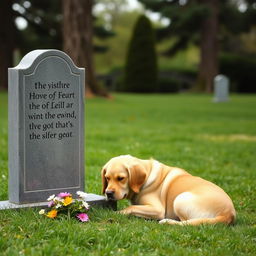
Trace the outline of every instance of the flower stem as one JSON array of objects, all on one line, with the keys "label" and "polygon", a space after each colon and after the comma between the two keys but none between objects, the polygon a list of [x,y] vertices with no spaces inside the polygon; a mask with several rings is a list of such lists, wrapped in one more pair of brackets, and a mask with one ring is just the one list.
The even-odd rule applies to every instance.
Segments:
[{"label": "flower stem", "polygon": [[68,209],[68,219],[70,220],[71,219],[70,216],[70,209]]}]

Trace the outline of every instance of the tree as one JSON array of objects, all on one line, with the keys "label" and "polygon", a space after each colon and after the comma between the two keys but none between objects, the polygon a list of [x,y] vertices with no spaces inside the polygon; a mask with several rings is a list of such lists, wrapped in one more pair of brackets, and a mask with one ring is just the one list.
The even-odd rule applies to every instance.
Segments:
[{"label": "tree", "polygon": [[14,40],[14,23],[12,7],[12,2],[11,0],[9,1],[0,1],[0,25],[1,23],[0,30],[0,89],[7,89],[8,87],[8,68],[13,66],[13,62]]},{"label": "tree", "polygon": [[[199,83],[195,87],[195,89],[199,89],[205,91],[211,91],[213,87],[213,78],[218,72],[217,58],[218,54],[217,40],[218,24],[218,0],[195,0],[181,1],[175,0],[171,1],[165,0],[156,1],[150,0],[138,0],[141,2],[148,8],[152,9],[154,11],[159,12],[164,16],[170,18],[171,22],[168,26],[158,31],[158,39],[162,39],[166,37],[171,37],[175,38],[175,43],[163,54],[171,56],[178,51],[187,47],[192,42],[196,42],[200,41],[200,47],[201,57],[198,78]],[[200,38],[198,41],[198,33]]]},{"label": "tree", "polygon": [[[71,7],[73,12],[72,15],[66,7],[66,12],[68,15],[66,22],[64,22],[69,34],[62,33],[62,24],[63,16],[61,8],[62,4],[61,0],[50,1],[32,0],[34,1],[20,0],[15,0],[11,1],[0,1],[0,19],[3,19],[2,23],[6,26],[1,26],[0,31],[3,30],[0,40],[0,44],[3,49],[0,49],[1,54],[0,63],[2,62],[6,63],[10,58],[12,61],[12,57],[9,58],[5,57],[13,55],[13,32],[15,35],[15,46],[19,51],[22,56],[33,49],[62,49],[63,43],[62,34],[66,40],[78,40],[85,40],[86,44],[84,44],[84,41],[76,44],[84,47],[74,49],[76,52],[86,48],[91,42],[92,30],[98,38],[104,39],[114,34],[110,31],[108,31],[101,26],[94,26],[92,29],[92,17],[89,15],[84,15],[84,8],[91,8],[92,2],[92,1],[77,0],[70,4],[69,1],[63,1],[63,11],[65,3],[67,7]],[[73,46],[71,48],[69,43],[65,46],[69,48],[68,53],[74,60],[78,66],[82,66],[86,63],[86,70],[87,74],[86,78],[91,82],[87,82],[87,86],[93,87],[86,90],[95,94],[106,95],[106,92],[97,85],[92,62],[92,51],[99,52],[104,52],[108,49],[102,44],[90,46],[92,47],[84,53],[72,53]],[[28,25],[24,30],[19,30],[13,25],[14,21],[17,17],[21,17],[25,19]],[[12,6],[13,2],[15,6],[14,10],[12,10]],[[81,60],[88,57],[88,61]],[[73,18],[78,20],[70,22]],[[67,25],[71,28],[67,29]],[[3,70],[7,70],[5,66]],[[91,14],[91,9],[88,11]],[[12,67],[12,64],[7,65]],[[73,27],[70,25],[76,25]]]},{"label": "tree", "polygon": [[85,87],[87,96],[94,94],[104,96],[108,96],[107,91],[99,86],[96,80],[93,59],[93,44],[92,40],[93,36],[92,13],[93,0],[62,0],[63,12],[63,28],[64,50],[73,60],[77,65],[82,67],[86,67],[86,83]]},{"label": "tree", "polygon": [[[197,83],[194,89],[208,92],[212,90],[213,84],[213,78],[218,72],[218,54],[221,49],[228,50],[239,50],[241,54],[242,43],[237,38],[239,33],[247,31],[256,23],[256,15],[255,0],[227,0],[223,1],[215,0],[157,0],[139,0],[147,8],[159,13],[163,16],[169,18],[171,22],[168,26],[157,31],[157,38],[160,40],[167,37],[175,39],[175,43],[163,54],[173,56],[176,52],[185,48],[191,43],[199,45],[200,51],[200,62]],[[239,10],[242,6],[243,11]]]},{"label": "tree", "polygon": [[214,77],[218,74],[218,54],[219,50],[218,41],[219,9],[219,0],[200,0],[201,3],[206,5],[210,10],[208,17],[202,21],[201,27],[200,48],[200,60],[198,77],[197,82],[195,89],[198,89],[200,91],[212,92],[213,88]]},{"label": "tree", "polygon": [[133,34],[131,39],[128,51],[125,69],[124,86],[124,90],[132,92],[152,92],[156,90],[157,82],[157,63],[155,45],[154,36],[154,32],[151,25],[150,20],[145,16],[140,16],[134,28]]}]

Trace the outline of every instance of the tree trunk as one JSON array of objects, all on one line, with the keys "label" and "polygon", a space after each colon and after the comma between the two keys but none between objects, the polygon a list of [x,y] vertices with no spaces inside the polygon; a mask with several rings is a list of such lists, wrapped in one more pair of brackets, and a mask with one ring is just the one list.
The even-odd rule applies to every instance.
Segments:
[{"label": "tree trunk", "polygon": [[200,57],[200,61],[199,72],[197,82],[195,89],[199,91],[212,92],[213,88],[214,77],[218,74],[218,26],[219,4],[219,0],[200,0],[199,3],[205,4],[209,7],[210,11],[209,17],[206,18],[203,22],[201,30]]},{"label": "tree trunk", "polygon": [[8,88],[8,69],[9,67],[13,67],[13,63],[14,41],[14,23],[12,7],[12,1],[10,0],[8,1],[0,1],[0,25],[1,23],[0,30],[0,90],[7,90]]},{"label": "tree trunk", "polygon": [[86,96],[88,97],[94,94],[102,96],[108,96],[107,92],[97,84],[93,62],[93,45],[92,40],[93,36],[92,15],[92,10],[93,0],[62,0],[63,16],[63,41],[64,43],[63,48],[66,53],[71,57],[76,65],[80,67],[84,67],[86,71],[86,79],[85,88]]}]

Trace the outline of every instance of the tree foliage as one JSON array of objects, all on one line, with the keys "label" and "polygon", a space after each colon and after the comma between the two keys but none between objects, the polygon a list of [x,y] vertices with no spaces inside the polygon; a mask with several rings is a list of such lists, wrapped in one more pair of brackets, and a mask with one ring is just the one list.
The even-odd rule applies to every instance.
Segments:
[{"label": "tree foliage", "polygon": [[6,90],[8,87],[8,68],[12,66],[13,53],[15,45],[14,42],[14,32],[15,34],[14,28],[13,13],[11,9],[12,1],[0,1],[0,20],[1,24],[0,31],[0,89],[2,89]]},{"label": "tree foliage", "polygon": [[[199,38],[203,21],[208,17],[211,12],[211,8],[207,4],[208,0],[186,0],[182,1],[178,0],[137,0],[143,4],[144,4],[145,8],[161,14],[162,16],[170,19],[170,24],[157,30],[157,40],[173,37],[176,41],[176,43],[171,45],[165,52],[168,55],[172,55],[181,50],[187,47],[190,42],[199,44]],[[224,0],[220,2],[219,10],[220,36],[221,38],[223,35],[223,30],[228,31],[233,34],[249,31],[251,27],[256,24],[256,6],[255,0],[247,0],[241,1],[233,0]],[[245,11],[239,10],[240,1],[244,3],[246,7]],[[224,43],[222,39],[220,43]]]},{"label": "tree foliage", "polygon": [[[62,0],[57,0],[53,1],[47,0],[42,1],[40,0],[36,0],[30,1],[31,5],[27,5],[25,0],[15,0],[15,3],[19,5],[19,11],[15,10],[15,17],[21,16],[29,23],[26,29],[16,32],[18,33],[17,40],[17,45],[22,54],[23,55],[32,49],[39,48],[51,48],[62,49],[63,42],[62,31],[62,22],[63,18],[62,7]],[[104,29],[104,26],[96,25],[93,21],[93,34],[102,40],[114,35],[112,31]],[[94,45],[94,50],[101,52],[107,51],[107,48],[102,44]],[[94,20],[97,19],[93,17]]]},{"label": "tree foliage", "polygon": [[[231,51],[243,52],[241,41],[237,35],[242,32],[249,31],[252,26],[256,24],[256,14],[255,1],[251,0],[237,1],[226,0],[222,1],[216,0],[186,0],[182,1],[178,0],[139,0],[146,8],[155,12],[159,12],[162,16],[170,19],[170,23],[167,27],[162,28],[157,31],[157,39],[161,40],[165,38],[172,38],[176,41],[170,45],[163,53],[167,56],[172,56],[179,51],[187,47],[191,43],[199,45],[201,54],[201,62],[199,68],[197,88],[208,91],[213,88],[209,83],[218,70],[218,63],[217,59],[219,50],[223,49]],[[244,6],[244,11],[239,10],[242,3]]]},{"label": "tree foliage", "polygon": [[[102,40],[113,35],[112,31],[107,30],[102,26],[93,26],[93,23],[90,24],[91,28],[83,27],[79,32],[71,29],[68,35],[63,37],[62,30],[63,13],[62,12],[62,2],[65,3],[69,1],[57,0],[53,1],[47,0],[43,1],[39,0],[28,1],[24,0],[13,0],[11,1],[1,1],[1,19],[3,19],[2,24],[6,23],[5,26],[1,26],[0,52],[3,57],[0,62],[0,70],[3,75],[0,78],[0,86],[7,86],[7,68],[13,66],[13,55],[14,49],[18,50],[21,56],[34,49],[60,49],[66,48],[64,41],[69,39],[76,31],[75,39],[82,38],[83,34],[87,40],[93,33]],[[101,43],[90,47],[83,52],[73,54],[72,50],[78,50],[69,46],[68,53],[71,57],[78,54],[80,58],[89,58],[84,52],[91,52],[91,55],[93,51],[103,52],[108,49]],[[90,62],[92,55],[89,59],[82,61],[75,61],[77,65],[80,65],[86,63],[87,73],[87,78],[93,77],[93,68]],[[19,17],[25,19],[27,26],[25,29],[21,30],[14,26],[14,20]],[[95,86],[91,82],[92,90],[95,94],[107,94],[96,85],[96,81],[94,78]],[[87,14],[79,17],[75,22],[76,24],[80,24],[88,18],[88,11]],[[92,1],[75,0],[75,3],[81,2],[85,4],[94,2]],[[73,11],[78,13],[84,10],[74,8]],[[74,24],[71,19],[65,24]],[[91,19],[93,20],[90,9],[89,11]],[[89,46],[86,43],[84,47]],[[75,18],[75,12],[73,16]]]}]

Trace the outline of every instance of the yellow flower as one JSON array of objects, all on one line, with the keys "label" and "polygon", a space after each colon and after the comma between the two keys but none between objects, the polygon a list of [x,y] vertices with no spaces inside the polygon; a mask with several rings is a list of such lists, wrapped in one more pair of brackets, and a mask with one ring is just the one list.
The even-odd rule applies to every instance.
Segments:
[{"label": "yellow flower", "polygon": [[73,200],[71,196],[68,196],[67,198],[66,196],[63,202],[63,205],[66,206],[72,203],[72,199]]},{"label": "yellow flower", "polygon": [[50,218],[55,218],[57,215],[57,210],[54,209],[52,210],[49,212],[48,212],[46,216]]}]

